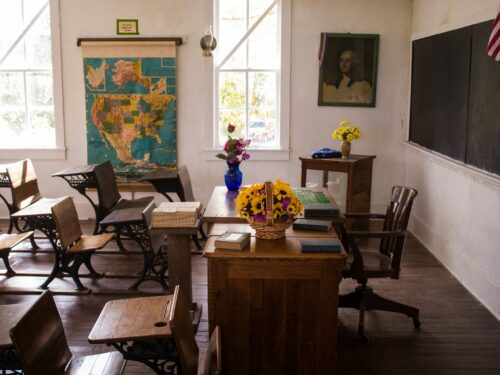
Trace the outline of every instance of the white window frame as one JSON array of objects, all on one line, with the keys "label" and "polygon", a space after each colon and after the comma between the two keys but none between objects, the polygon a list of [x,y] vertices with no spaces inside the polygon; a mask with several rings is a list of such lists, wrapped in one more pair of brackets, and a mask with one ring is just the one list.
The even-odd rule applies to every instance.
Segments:
[{"label": "white window frame", "polygon": [[60,12],[60,0],[49,0],[50,13],[51,33],[52,64],[53,86],[54,119],[55,123],[55,147],[51,148],[0,148],[0,159],[9,159],[13,160],[26,158],[39,159],[66,159],[66,151],[64,129],[63,100],[61,57]]},{"label": "white window frame", "polygon": [[[290,116],[290,57],[291,25],[291,0],[279,0],[277,5],[278,9],[279,19],[278,36],[281,41],[280,55],[279,58],[280,63],[276,82],[278,93],[277,97],[278,101],[277,122],[276,132],[278,140],[277,146],[270,148],[250,148],[251,159],[248,161],[277,160],[289,160],[290,155],[289,140]],[[204,152],[206,160],[219,160],[214,155],[222,149],[216,146],[218,134],[218,120],[217,116],[218,112],[217,106],[218,90],[217,68],[214,64],[212,60],[210,67],[212,76],[213,88],[211,104],[212,112],[211,116],[212,120],[207,126],[205,139],[207,140]],[[215,7],[214,11],[215,15],[214,19],[218,20],[218,0],[214,1]],[[253,69],[245,69],[246,72],[251,72]],[[255,69],[258,71],[266,71],[266,69]],[[215,52],[217,58],[217,49]]]}]

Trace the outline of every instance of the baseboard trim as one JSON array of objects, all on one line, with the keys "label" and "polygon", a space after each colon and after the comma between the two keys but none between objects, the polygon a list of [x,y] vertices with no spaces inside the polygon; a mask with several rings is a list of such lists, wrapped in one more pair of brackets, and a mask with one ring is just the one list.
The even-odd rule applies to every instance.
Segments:
[{"label": "baseboard trim", "polygon": [[452,247],[449,242],[426,226],[426,224],[413,214],[409,229],[411,232],[431,253],[464,287],[500,321],[500,299],[498,298],[500,286],[486,274],[464,254],[463,250]]}]

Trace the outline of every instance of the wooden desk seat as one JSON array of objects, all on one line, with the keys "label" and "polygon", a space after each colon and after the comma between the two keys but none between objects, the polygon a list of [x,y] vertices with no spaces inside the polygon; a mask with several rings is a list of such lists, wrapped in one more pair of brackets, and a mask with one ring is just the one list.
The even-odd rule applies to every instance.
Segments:
[{"label": "wooden desk seat", "polygon": [[[10,184],[12,199],[12,204],[9,208],[10,217],[9,224],[9,233],[11,232],[14,225],[18,232],[26,232],[27,228],[20,223],[18,218],[16,218],[13,214],[32,205],[32,204],[45,201],[48,198],[43,198],[39,191],[36,174],[32,163],[30,159],[25,159],[7,166],[6,171]],[[38,248],[32,236],[30,239],[33,248]]]},{"label": "wooden desk seat", "polygon": [[9,255],[12,248],[21,242],[33,235],[32,231],[18,234],[4,234],[0,235],[0,256],[3,260],[6,268],[6,272],[7,276],[11,276],[15,275],[15,272],[10,265],[9,260]]},{"label": "wooden desk seat", "polygon": [[61,319],[52,296],[49,291],[45,291],[20,320],[10,331],[10,335],[25,375],[65,374],[78,375],[88,374],[97,375],[107,375],[122,374],[125,362],[119,354],[114,352],[88,356],[73,358],[67,342]]},{"label": "wooden desk seat", "polygon": [[121,236],[131,237],[132,239],[136,239],[135,229],[134,225],[141,224],[142,220],[142,212],[154,199],[154,197],[145,197],[138,199],[128,200],[122,198],[119,192],[113,167],[110,161],[95,165],[94,172],[99,202],[99,214],[97,218],[103,231],[112,231],[116,233],[117,244],[121,250],[125,250],[121,240]]},{"label": "wooden desk seat", "polygon": [[114,233],[106,233],[95,235],[83,235],[75,206],[71,197],[67,197],[52,207],[52,212],[61,247],[62,270],[68,272],[72,277],[79,290],[86,290],[79,280],[78,271],[81,265],[85,264],[93,276],[97,277],[102,276],[95,271],[91,263],[90,256],[97,250],[102,248],[114,237]]}]

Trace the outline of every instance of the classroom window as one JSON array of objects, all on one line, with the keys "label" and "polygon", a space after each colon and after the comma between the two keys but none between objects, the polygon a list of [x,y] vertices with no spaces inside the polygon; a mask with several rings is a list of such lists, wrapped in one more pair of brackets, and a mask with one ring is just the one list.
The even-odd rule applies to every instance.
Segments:
[{"label": "classroom window", "polygon": [[58,14],[57,1],[23,0],[10,0],[1,2],[0,22],[2,26],[2,38],[0,38],[0,128],[2,135],[0,139],[0,148],[5,149],[54,148],[58,147],[57,140],[63,138],[57,136],[54,91],[53,56],[53,29],[51,25],[51,10]]},{"label": "classroom window", "polygon": [[252,140],[252,147],[264,149],[278,149],[283,147],[284,121],[281,100],[283,93],[282,56],[281,41],[283,0],[217,0],[217,38],[218,42],[217,59],[215,65],[215,147],[221,147],[227,139],[226,127],[230,123],[236,126],[236,135]]}]

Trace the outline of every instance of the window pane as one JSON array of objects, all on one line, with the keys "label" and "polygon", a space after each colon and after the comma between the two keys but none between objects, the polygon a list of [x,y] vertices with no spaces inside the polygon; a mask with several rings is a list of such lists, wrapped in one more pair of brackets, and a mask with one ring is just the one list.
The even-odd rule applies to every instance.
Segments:
[{"label": "window pane", "polygon": [[[219,3],[219,26],[218,54],[224,59],[230,51],[231,51],[247,30],[246,0],[224,0]],[[246,41],[231,58],[224,66],[224,68],[246,68]]]},{"label": "window pane", "polygon": [[263,13],[271,4],[273,0],[249,0],[249,12],[250,24],[254,24],[257,20]]},{"label": "window pane", "polygon": [[[55,128],[53,98],[53,84],[51,46],[50,13],[49,7],[46,7],[36,20],[32,23],[34,17],[46,2],[38,0],[11,0],[2,2],[2,11],[0,17],[3,26],[9,25],[0,39],[0,57],[13,47],[13,42],[25,31],[24,37],[17,43],[0,68],[5,72],[0,73],[0,131],[2,135],[0,139],[0,147],[4,148],[49,147],[55,147]],[[30,23],[30,28],[25,30]]]},{"label": "window pane", "polygon": [[220,72],[219,77],[219,109],[245,109],[246,101],[245,73],[235,72]]},{"label": "window pane", "polygon": [[276,132],[276,74],[268,72],[257,72],[253,73],[249,73],[249,116],[248,135],[254,144],[260,144],[264,145],[270,143],[274,143]]},{"label": "window pane", "polygon": [[30,29],[25,38],[27,57],[27,66],[33,69],[51,69],[51,44],[50,21],[50,17],[49,8],[46,8],[42,15],[41,15]]},{"label": "window pane", "polygon": [[27,85],[27,94],[28,102],[29,106],[51,106],[53,102],[52,74],[48,73],[41,72],[39,73],[26,73]]},{"label": "window pane", "polygon": [[238,137],[244,137],[245,123],[245,111],[231,110],[220,110],[219,113],[219,145],[223,145],[227,139],[227,128],[228,124],[233,124],[236,128],[232,135],[233,138]]},{"label": "window pane", "polygon": [[23,73],[0,73],[0,108],[6,109],[7,106],[17,105],[18,106],[24,106],[25,100],[24,92]]},{"label": "window pane", "polygon": [[249,37],[249,68],[258,69],[275,69],[278,65],[278,56],[277,41],[278,37],[277,32],[277,17],[276,6],[262,21],[259,25]]}]

